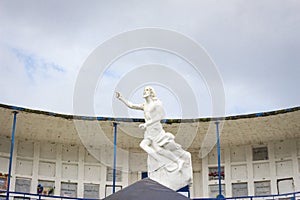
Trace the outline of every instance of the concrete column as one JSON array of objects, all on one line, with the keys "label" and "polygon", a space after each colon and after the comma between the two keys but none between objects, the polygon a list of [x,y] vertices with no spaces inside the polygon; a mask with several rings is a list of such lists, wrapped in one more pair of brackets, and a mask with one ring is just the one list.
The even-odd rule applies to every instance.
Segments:
[{"label": "concrete column", "polygon": [[128,186],[128,178],[129,174],[126,170],[122,170],[122,187],[124,188]]},{"label": "concrete column", "polygon": [[270,172],[271,188],[271,194],[276,194],[278,193],[277,189],[277,185],[276,170],[275,153],[275,146],[273,142],[272,143],[268,143],[268,147],[269,161]]},{"label": "concrete column", "polygon": [[300,180],[298,175],[299,171],[299,166],[297,154],[297,141],[295,140],[290,140],[289,143],[292,147],[293,151],[292,149],[292,159],[293,173],[294,185],[294,189],[295,191],[299,191],[300,189]]},{"label": "concrete column", "polygon": [[194,171],[193,174],[193,183],[192,188],[193,190],[191,192],[191,198],[199,198],[203,196],[203,187],[202,176],[201,171]]},{"label": "concrete column", "polygon": [[247,145],[245,148],[246,156],[247,169],[248,187],[248,195],[250,196],[254,196],[255,188],[254,190],[253,168],[253,162],[252,164],[253,158],[252,151],[252,147],[251,145]]},{"label": "concrete column", "polygon": [[56,151],[56,171],[55,175],[56,173],[55,184],[55,193],[53,193],[57,196],[60,196],[61,187],[62,165],[62,144],[57,144]]},{"label": "concrete column", "polygon": [[224,182],[225,180],[225,189],[226,197],[230,197],[232,196],[231,183],[231,164],[230,153],[230,149],[231,148],[227,147],[222,148],[224,149],[224,163],[225,161],[224,166],[225,178]]},{"label": "concrete column", "polygon": [[199,156],[199,152],[197,151],[193,152],[190,152],[192,157],[193,178],[193,183],[191,189],[190,187],[190,192],[191,198],[202,197],[203,191],[202,173],[202,160]]},{"label": "concrete column", "polygon": [[78,170],[78,186],[77,195],[79,198],[83,198],[84,190],[84,162],[85,150],[84,146],[80,145],[79,148],[79,153]]},{"label": "concrete column", "polygon": [[208,180],[209,179],[208,174],[209,173],[208,166],[208,155],[202,159],[202,177],[203,193],[203,197],[206,198],[204,197],[209,197],[209,193]]},{"label": "concrete column", "polygon": [[102,164],[101,167],[101,174],[100,189],[100,199],[106,198],[105,197],[105,191],[106,187],[105,189],[106,183],[106,172],[107,174],[106,170],[107,166]]},{"label": "concrete column", "polygon": [[39,165],[40,149],[40,142],[34,142],[34,147],[33,164],[32,180],[31,185],[31,193],[35,193],[34,194],[37,192],[38,178]]}]

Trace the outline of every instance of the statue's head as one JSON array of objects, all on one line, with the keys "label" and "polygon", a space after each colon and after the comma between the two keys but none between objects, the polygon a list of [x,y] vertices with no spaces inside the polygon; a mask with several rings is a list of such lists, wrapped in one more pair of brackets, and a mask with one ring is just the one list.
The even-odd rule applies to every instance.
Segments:
[{"label": "statue's head", "polygon": [[143,97],[145,98],[149,96],[154,100],[157,100],[156,93],[155,95],[155,90],[150,86],[146,86],[144,89]]}]

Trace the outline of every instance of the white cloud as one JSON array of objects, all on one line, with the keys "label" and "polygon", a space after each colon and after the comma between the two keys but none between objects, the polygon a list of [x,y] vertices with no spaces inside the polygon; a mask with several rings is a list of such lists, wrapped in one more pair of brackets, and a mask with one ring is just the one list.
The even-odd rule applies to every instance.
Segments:
[{"label": "white cloud", "polygon": [[[219,68],[224,84],[226,94],[227,114],[237,114],[276,109],[299,105],[300,98],[294,88],[300,84],[299,76],[300,28],[300,3],[296,0],[288,0],[284,2],[275,0],[249,1],[230,0],[221,2],[216,0],[200,1],[167,0],[163,1],[141,1],[137,0],[125,1],[90,1],[86,2],[78,1],[13,1],[8,0],[0,2],[0,69],[1,95],[0,102],[51,111],[68,113],[72,112],[73,90],[77,75],[81,66],[90,53],[99,45],[111,37],[124,31],[142,27],[158,27],[175,30],[190,36],[204,46]],[[112,101],[112,92],[118,81],[119,75],[125,74],[134,66],[156,61],[173,67],[177,70],[194,85],[194,90],[199,94],[200,116],[210,116],[210,110],[206,109],[211,102],[205,89],[202,84],[197,84],[198,79],[179,58],[144,53],[137,57],[128,55],[127,59],[119,60],[118,65],[123,67],[112,66],[108,71],[101,85],[104,89],[99,90],[95,96],[96,102],[95,107],[98,113],[105,115],[112,115],[111,109],[107,106],[101,107],[97,101],[100,97],[103,101]],[[29,76],[24,63],[11,52],[11,48],[24,51],[27,56],[34,55],[36,65],[33,72]],[[61,67],[62,73],[53,66]],[[180,70],[179,66],[184,66],[184,70]],[[33,82],[30,77],[34,78]]]}]

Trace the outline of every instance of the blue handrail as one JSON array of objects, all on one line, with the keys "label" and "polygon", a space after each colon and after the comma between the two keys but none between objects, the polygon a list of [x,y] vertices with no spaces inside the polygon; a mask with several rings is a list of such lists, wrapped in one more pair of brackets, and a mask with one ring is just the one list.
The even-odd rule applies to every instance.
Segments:
[{"label": "blue handrail", "polygon": [[[260,198],[268,198],[275,199],[277,197],[287,197],[287,196],[293,200],[293,199],[296,200],[296,197],[297,195],[300,196],[300,191],[298,192],[286,193],[282,194],[266,195],[250,196],[244,196],[234,197],[230,197],[226,198],[225,196],[224,200],[228,200],[243,199],[251,199],[249,200]],[[192,200],[215,200],[218,198],[195,198]]]},{"label": "blue handrail", "polygon": [[[98,200],[100,199],[84,198],[79,198],[63,196],[53,196],[38,194],[29,193],[21,192],[13,192],[11,191],[8,193],[16,195],[14,196],[17,197],[27,197],[34,196],[38,198],[39,199],[43,199],[42,197],[49,199],[50,198],[57,199],[61,199],[78,200]],[[2,196],[6,196],[6,191],[2,190],[0,190],[0,197]],[[14,197],[13,195],[12,197]]]},{"label": "blue handrail", "polygon": [[[60,199],[79,200],[100,200],[102,199],[83,198],[68,197],[60,196],[52,196],[37,194],[28,193],[20,192],[14,192],[10,191],[9,193],[17,197],[24,197],[24,198],[32,196],[37,197],[37,199],[49,199],[51,198],[56,199]],[[290,200],[296,200],[296,196],[300,197],[300,191],[296,192],[282,194],[270,195],[248,196],[231,197],[227,198],[225,196],[224,200],[244,199],[248,199],[250,200],[260,198],[264,198],[275,199],[279,197],[288,197],[292,199]],[[215,200],[218,198],[193,198],[193,200]],[[0,198],[6,196],[6,190],[0,190]]]}]

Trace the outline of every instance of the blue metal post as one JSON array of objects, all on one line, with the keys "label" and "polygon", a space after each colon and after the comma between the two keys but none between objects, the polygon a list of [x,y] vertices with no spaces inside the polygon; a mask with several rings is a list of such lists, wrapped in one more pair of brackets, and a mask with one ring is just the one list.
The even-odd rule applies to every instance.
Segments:
[{"label": "blue metal post", "polygon": [[114,154],[113,169],[113,193],[115,193],[116,181],[116,155],[117,139],[117,123],[115,122],[113,123],[114,127]]},{"label": "blue metal post", "polygon": [[221,176],[221,166],[220,145],[219,129],[219,121],[217,121],[215,122],[216,126],[217,142],[217,146],[218,162],[218,179],[219,193],[217,197],[217,199],[222,199],[225,197],[222,194]]},{"label": "blue metal post", "polygon": [[17,119],[16,117],[18,113],[19,112],[15,111],[12,113],[14,114],[13,123],[12,131],[11,146],[10,152],[9,169],[8,176],[7,191],[6,200],[10,199],[9,198],[10,190],[10,181],[11,175],[12,163],[14,147],[14,141],[16,125],[16,119]]}]

